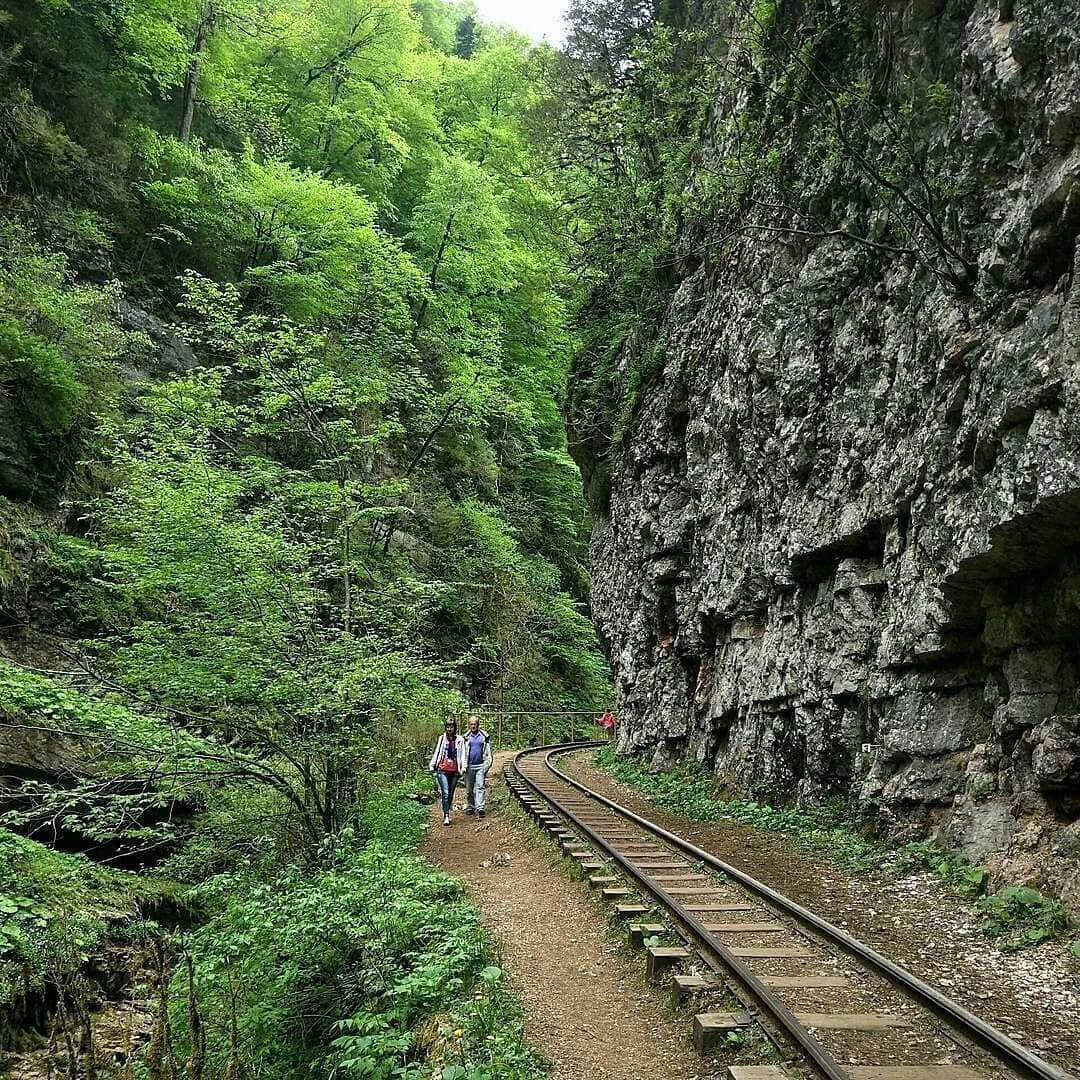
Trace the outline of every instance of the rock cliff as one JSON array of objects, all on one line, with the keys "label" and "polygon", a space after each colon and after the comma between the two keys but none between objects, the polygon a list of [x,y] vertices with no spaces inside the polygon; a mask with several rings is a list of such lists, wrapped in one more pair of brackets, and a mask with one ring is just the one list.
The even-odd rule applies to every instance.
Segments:
[{"label": "rock cliff", "polygon": [[[686,756],[705,764],[731,789],[795,802],[850,795],[894,835],[935,834],[1012,875],[1038,879],[1080,911],[1080,216],[1080,6],[1075,2],[925,2],[881,5],[883,20],[867,68],[901,57],[915,71],[929,71],[951,103],[934,139],[954,183],[941,216],[962,236],[967,264],[953,275],[895,241],[874,245],[891,201],[854,182],[837,194],[838,166],[805,161],[830,194],[833,228],[810,229],[791,215],[773,232],[754,231],[709,251],[707,221],[685,243],[707,254],[687,259],[658,334],[663,360],[641,397],[629,429],[605,464],[577,447],[594,499],[593,606],[615,670],[622,722],[620,750],[644,754],[660,768]],[[778,16],[796,37],[800,5],[778,5]],[[715,106],[719,118],[745,106],[737,97]]]}]

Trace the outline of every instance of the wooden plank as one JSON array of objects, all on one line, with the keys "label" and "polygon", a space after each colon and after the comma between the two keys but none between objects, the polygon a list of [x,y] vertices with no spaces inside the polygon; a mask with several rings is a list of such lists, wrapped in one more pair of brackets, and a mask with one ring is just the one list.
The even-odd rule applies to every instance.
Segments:
[{"label": "wooden plank", "polygon": [[629,897],[633,895],[630,889],[623,888],[605,888],[602,893],[605,900],[621,900]]},{"label": "wooden plank", "polygon": [[615,914],[620,917],[635,917],[647,914],[648,908],[642,905],[628,904],[621,904],[615,906]]},{"label": "wooden plank", "polygon": [[740,904],[707,903],[705,904],[699,904],[685,905],[685,911],[696,914],[705,913],[743,912],[756,910],[752,905]]},{"label": "wooden plank", "polygon": [[786,958],[809,957],[816,955],[810,950],[801,948],[739,946],[731,948],[732,955],[742,958]]},{"label": "wooden plank", "polygon": [[646,949],[647,963],[647,978],[651,981],[658,979],[662,973],[678,962],[689,957],[690,953],[684,947],[654,946]]},{"label": "wooden plank", "polygon": [[910,1020],[900,1016],[884,1014],[834,1014],[800,1013],[795,1016],[805,1027],[833,1030],[848,1030],[869,1031],[911,1027]]},{"label": "wooden plank", "polygon": [[789,930],[784,924],[776,923],[762,922],[760,923],[706,923],[705,927],[709,932],[726,933],[760,933],[764,934],[782,932]]},{"label": "wooden plank", "polygon": [[852,1066],[848,1068],[849,1076],[854,1080],[925,1080],[981,1080],[986,1075],[966,1066],[945,1065],[943,1066]]},{"label": "wooden plank", "polygon": [[693,1037],[695,1048],[700,1056],[709,1053],[730,1032],[744,1028],[750,1024],[750,1016],[744,1012],[710,1012],[695,1015],[693,1022]]},{"label": "wooden plank", "polygon": [[680,995],[685,996],[714,989],[718,985],[716,981],[705,976],[676,974],[673,979],[673,984]]},{"label": "wooden plank", "polygon": [[632,948],[639,949],[644,947],[644,938],[665,933],[668,929],[664,924],[654,923],[647,924],[631,924],[628,929],[629,944]]},{"label": "wooden plank", "polygon": [[771,1065],[763,1066],[731,1066],[728,1070],[729,1080],[788,1080],[788,1075],[782,1068]]},{"label": "wooden plank", "polygon": [[703,896],[714,894],[720,890],[721,886],[706,887],[673,886],[664,890],[672,896]]},{"label": "wooden plank", "polygon": [[595,888],[600,888],[616,884],[620,880],[616,877],[611,875],[591,875],[588,880],[590,887]]},{"label": "wooden plank", "polygon": [[787,988],[794,989],[833,988],[841,988],[849,985],[849,980],[841,976],[811,976],[763,976],[762,981],[769,987],[779,989]]}]

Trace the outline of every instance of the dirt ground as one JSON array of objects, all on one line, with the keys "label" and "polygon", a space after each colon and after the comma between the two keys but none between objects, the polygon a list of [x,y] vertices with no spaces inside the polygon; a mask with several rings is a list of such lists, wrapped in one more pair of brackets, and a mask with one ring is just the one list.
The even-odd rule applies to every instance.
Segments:
[{"label": "dirt ground", "polygon": [[903,966],[1043,1057],[1073,1074],[1080,1075],[1080,962],[1070,955],[1068,942],[1053,942],[1019,953],[1003,954],[980,931],[978,919],[970,904],[947,890],[929,873],[897,879],[885,874],[849,872],[778,833],[725,822],[701,823],[661,810],[632,789],[617,783],[607,771],[591,765],[591,751],[564,758],[561,767],[584,783],[798,901]]},{"label": "dirt ground", "polygon": [[554,1063],[553,1080],[702,1080],[711,1075],[692,1051],[688,1022],[676,1019],[659,993],[644,982],[644,962],[627,954],[608,932],[604,909],[589,894],[587,883],[570,881],[531,827],[509,812],[510,799],[500,774],[509,755],[497,755],[489,780],[489,813],[483,822],[464,816],[462,800],[449,828],[443,827],[437,807],[433,808],[425,853],[432,861],[465,882],[503,956],[505,969],[524,1006],[528,1040]]}]

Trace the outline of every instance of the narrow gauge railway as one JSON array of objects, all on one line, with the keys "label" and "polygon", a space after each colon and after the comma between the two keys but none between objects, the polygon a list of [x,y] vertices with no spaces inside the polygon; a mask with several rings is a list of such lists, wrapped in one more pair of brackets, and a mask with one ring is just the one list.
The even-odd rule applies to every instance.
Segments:
[{"label": "narrow gauge railway", "polygon": [[603,744],[577,743],[532,748],[518,753],[506,773],[507,785],[529,814],[558,840],[562,854],[576,860],[617,916],[629,919],[630,943],[646,948],[648,975],[654,979],[671,969],[676,992],[702,1008],[693,1018],[694,1045],[703,1054],[735,1032],[758,1026],[775,1048],[773,1063],[730,1067],[731,1080],[781,1080],[793,1076],[823,1076],[833,1080],[987,1080],[1010,1077],[1069,1080],[1072,1075],[1046,1062],[947,997],[826,920],[712,855],[590,789],[560,770],[555,761],[563,755]]}]

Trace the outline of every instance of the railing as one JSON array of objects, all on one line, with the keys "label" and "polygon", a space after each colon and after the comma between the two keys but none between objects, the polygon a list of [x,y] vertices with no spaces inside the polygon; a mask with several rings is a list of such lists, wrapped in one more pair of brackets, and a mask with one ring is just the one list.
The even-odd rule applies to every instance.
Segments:
[{"label": "railing", "polygon": [[476,712],[497,749],[519,748],[603,737],[596,721],[599,714],[595,711],[575,710],[506,710],[494,708],[480,708]]}]

